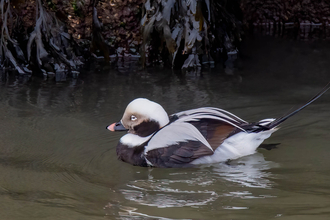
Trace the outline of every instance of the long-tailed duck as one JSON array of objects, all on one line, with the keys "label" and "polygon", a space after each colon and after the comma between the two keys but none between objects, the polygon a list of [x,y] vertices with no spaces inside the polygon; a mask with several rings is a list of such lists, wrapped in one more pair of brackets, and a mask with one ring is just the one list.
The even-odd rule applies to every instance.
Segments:
[{"label": "long-tailed duck", "polygon": [[218,108],[206,107],[184,111],[168,116],[162,106],[154,102],[144,98],[138,98],[129,103],[120,122],[114,123],[106,128],[111,131],[129,131],[120,140],[116,149],[119,160],[138,166],[169,167],[185,167],[200,164],[223,162],[255,153],[260,144],[279,128],[280,124],[313,102],[326,92],[330,87],[330,82],[325,88],[305,104],[288,114],[276,119],[272,118],[265,119],[254,123],[250,123],[224,110]]}]

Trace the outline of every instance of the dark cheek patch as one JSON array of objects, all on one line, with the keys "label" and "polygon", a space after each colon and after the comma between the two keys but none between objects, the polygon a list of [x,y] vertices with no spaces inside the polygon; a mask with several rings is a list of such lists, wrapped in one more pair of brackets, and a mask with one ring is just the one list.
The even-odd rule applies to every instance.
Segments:
[{"label": "dark cheek patch", "polygon": [[134,133],[142,137],[145,137],[150,135],[156,131],[159,130],[159,123],[154,121],[143,121],[143,122],[138,125],[137,124],[134,128],[133,126]]}]

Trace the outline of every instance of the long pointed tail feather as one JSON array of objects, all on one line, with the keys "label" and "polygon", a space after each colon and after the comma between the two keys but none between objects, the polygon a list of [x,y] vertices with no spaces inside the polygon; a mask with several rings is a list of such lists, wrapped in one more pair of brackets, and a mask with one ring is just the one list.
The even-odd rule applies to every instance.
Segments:
[{"label": "long pointed tail feather", "polygon": [[269,129],[271,129],[277,126],[282,123],[286,120],[300,111],[312,103],[320,97],[326,92],[330,89],[330,81],[323,89],[306,103],[297,109],[288,114],[281,117],[275,120],[266,126]]}]

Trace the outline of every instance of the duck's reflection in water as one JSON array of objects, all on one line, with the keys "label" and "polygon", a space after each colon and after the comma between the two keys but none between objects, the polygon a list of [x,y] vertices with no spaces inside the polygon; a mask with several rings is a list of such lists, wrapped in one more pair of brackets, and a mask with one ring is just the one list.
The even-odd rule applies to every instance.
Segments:
[{"label": "duck's reflection in water", "polygon": [[[189,169],[150,169],[148,178],[129,182],[125,187],[120,190],[126,200],[136,203],[139,207],[143,206],[163,208],[176,207],[198,207],[213,203],[221,197],[226,199],[221,199],[223,209],[246,209],[249,207],[237,207],[224,204],[223,201],[229,198],[253,199],[258,198],[272,197],[274,195],[267,195],[264,189],[270,189],[274,184],[271,179],[275,176],[268,170],[278,166],[276,163],[265,160],[262,154],[257,153],[228,163],[224,163],[201,166],[197,168]],[[127,206],[125,209],[121,208],[120,216],[128,215],[146,215],[138,212],[136,207],[129,207],[131,211],[127,211]]]},{"label": "duck's reflection in water", "polygon": [[218,164],[217,166],[213,166],[213,171],[215,172],[225,180],[230,181],[228,182],[236,183],[242,186],[253,188],[264,188],[264,189],[272,187],[274,183],[269,179],[272,177],[272,173],[268,170],[279,166],[274,162],[270,161],[266,161],[261,153],[257,153],[240,159],[239,160],[231,161],[229,165],[225,164]]}]

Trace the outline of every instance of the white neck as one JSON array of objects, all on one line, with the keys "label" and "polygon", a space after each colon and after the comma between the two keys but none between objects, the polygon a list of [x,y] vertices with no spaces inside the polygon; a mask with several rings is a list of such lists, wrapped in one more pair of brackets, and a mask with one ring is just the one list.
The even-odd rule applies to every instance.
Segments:
[{"label": "white neck", "polygon": [[151,137],[153,134],[150,135],[146,137],[141,137],[137,135],[129,133],[125,135],[120,139],[120,143],[121,143],[128,146],[129,147],[134,147],[139,146],[144,143],[148,141]]}]

